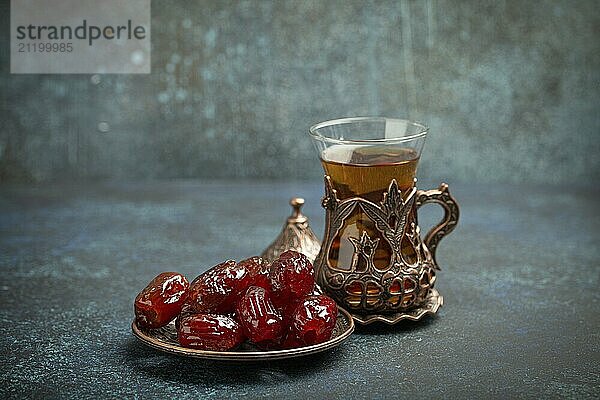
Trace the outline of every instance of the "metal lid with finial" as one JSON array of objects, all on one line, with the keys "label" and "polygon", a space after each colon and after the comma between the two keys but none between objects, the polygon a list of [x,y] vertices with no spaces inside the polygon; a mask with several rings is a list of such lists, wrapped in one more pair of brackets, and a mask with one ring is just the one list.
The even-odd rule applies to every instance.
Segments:
[{"label": "metal lid with finial", "polygon": [[270,262],[278,258],[280,254],[288,250],[293,250],[302,253],[307,256],[311,262],[314,262],[320,250],[321,242],[309,226],[308,218],[300,211],[305,202],[303,198],[295,197],[290,200],[290,204],[293,209],[292,213],[287,219],[282,231],[272,244],[267,247],[261,256]]}]

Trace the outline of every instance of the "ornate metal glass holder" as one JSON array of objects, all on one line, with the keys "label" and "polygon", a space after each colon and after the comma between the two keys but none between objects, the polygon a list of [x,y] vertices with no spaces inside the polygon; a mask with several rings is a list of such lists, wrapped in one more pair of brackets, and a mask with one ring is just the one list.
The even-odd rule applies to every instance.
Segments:
[{"label": "ornate metal glass holder", "polygon": [[[404,319],[417,320],[427,314],[434,314],[443,303],[443,297],[434,289],[435,271],[439,269],[435,259],[435,252],[440,240],[455,228],[459,218],[459,210],[457,202],[450,194],[447,184],[443,183],[438,189],[425,191],[416,189],[416,184],[406,195],[401,192],[395,179],[391,181],[387,190],[378,204],[361,197],[355,197],[339,200],[330,178],[325,175],[325,194],[321,204],[326,210],[326,224],[323,242],[315,263],[317,281],[321,288],[352,314],[355,320],[364,324],[376,321],[381,321],[392,324]],[[357,237],[348,237],[354,248],[351,265],[331,265],[329,256],[334,240],[356,207],[374,223],[378,233],[376,239],[363,230]],[[443,220],[429,231],[422,241],[416,215],[417,208],[427,203],[441,204],[445,212]],[[391,250],[389,264],[383,268],[376,266],[372,258],[384,239]],[[412,249],[410,258],[403,249],[407,242]]]}]

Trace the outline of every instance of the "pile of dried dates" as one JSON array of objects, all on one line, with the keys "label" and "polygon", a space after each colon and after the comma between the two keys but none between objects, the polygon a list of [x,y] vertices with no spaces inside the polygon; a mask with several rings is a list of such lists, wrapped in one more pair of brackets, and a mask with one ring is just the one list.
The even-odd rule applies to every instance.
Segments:
[{"label": "pile of dried dates", "polygon": [[336,323],[338,311],[335,301],[324,295],[314,295],[314,273],[312,264],[302,253],[287,251],[271,264],[259,257],[253,257],[237,263],[231,260],[221,263],[194,279],[190,285],[183,275],[173,272],[165,272],[158,275],[137,296],[134,303],[136,322],[142,329],[155,329],[165,326],[175,319],[179,344],[185,347],[207,350],[222,351],[231,350],[248,340],[261,349],[286,349],[311,345],[329,340]]}]

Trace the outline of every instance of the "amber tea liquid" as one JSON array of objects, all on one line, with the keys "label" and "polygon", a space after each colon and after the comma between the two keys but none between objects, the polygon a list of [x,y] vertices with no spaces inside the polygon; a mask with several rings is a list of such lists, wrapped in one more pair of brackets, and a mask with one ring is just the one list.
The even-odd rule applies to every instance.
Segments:
[{"label": "amber tea liquid", "polygon": [[[392,180],[395,179],[404,197],[409,193],[413,186],[419,157],[417,151],[409,148],[375,145],[351,147],[345,146],[333,146],[322,152],[321,159],[324,169],[331,179],[332,184],[337,193],[337,197],[341,200],[352,197],[362,197],[379,205]],[[360,208],[356,207],[351,216],[347,219],[334,240],[329,253],[329,262],[332,267],[344,270],[354,269],[358,271],[364,271],[366,267],[364,260],[354,254],[354,247],[349,237],[358,239],[365,230],[371,239],[380,239],[374,256],[374,264],[377,269],[384,270],[388,268],[392,253],[388,244],[370,219]],[[410,262],[415,256],[412,246],[402,244],[402,253]],[[410,222],[415,222],[416,212],[412,209],[407,226],[410,226]]]}]

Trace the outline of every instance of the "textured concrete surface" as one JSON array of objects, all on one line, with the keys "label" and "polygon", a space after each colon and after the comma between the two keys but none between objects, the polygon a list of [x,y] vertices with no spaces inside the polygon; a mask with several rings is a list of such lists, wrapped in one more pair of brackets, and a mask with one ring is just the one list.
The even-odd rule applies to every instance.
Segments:
[{"label": "textured concrete surface", "polygon": [[[0,186],[0,353],[0,398],[157,398],[259,398],[479,398],[598,398],[600,394],[599,312],[600,234],[599,192],[580,186],[451,185],[462,207],[462,219],[457,230],[440,244],[437,256],[442,268],[437,285],[445,297],[445,305],[437,317],[393,327],[377,326],[360,329],[335,351],[294,361],[253,364],[222,364],[164,355],[139,343],[130,332],[133,297],[154,275],[163,270],[178,270],[191,277],[227,257],[240,258],[258,253],[275,237],[288,213],[287,199],[300,193],[307,198],[306,211],[319,235],[322,231],[323,213],[318,204],[322,189],[319,184],[222,183],[182,182],[139,184]],[[422,226],[437,216],[426,207],[420,215]]]},{"label": "textured concrete surface", "polygon": [[596,1],[345,1],[153,1],[152,38],[152,74],[144,76],[118,75],[9,75],[9,0],[0,0],[0,181],[19,181],[178,178],[317,178],[320,171],[305,133],[311,124],[340,116],[377,115],[413,118],[432,127],[421,168],[422,177],[441,177],[468,182],[517,182],[562,183],[573,181],[599,182],[600,174],[600,111],[600,14]]}]

